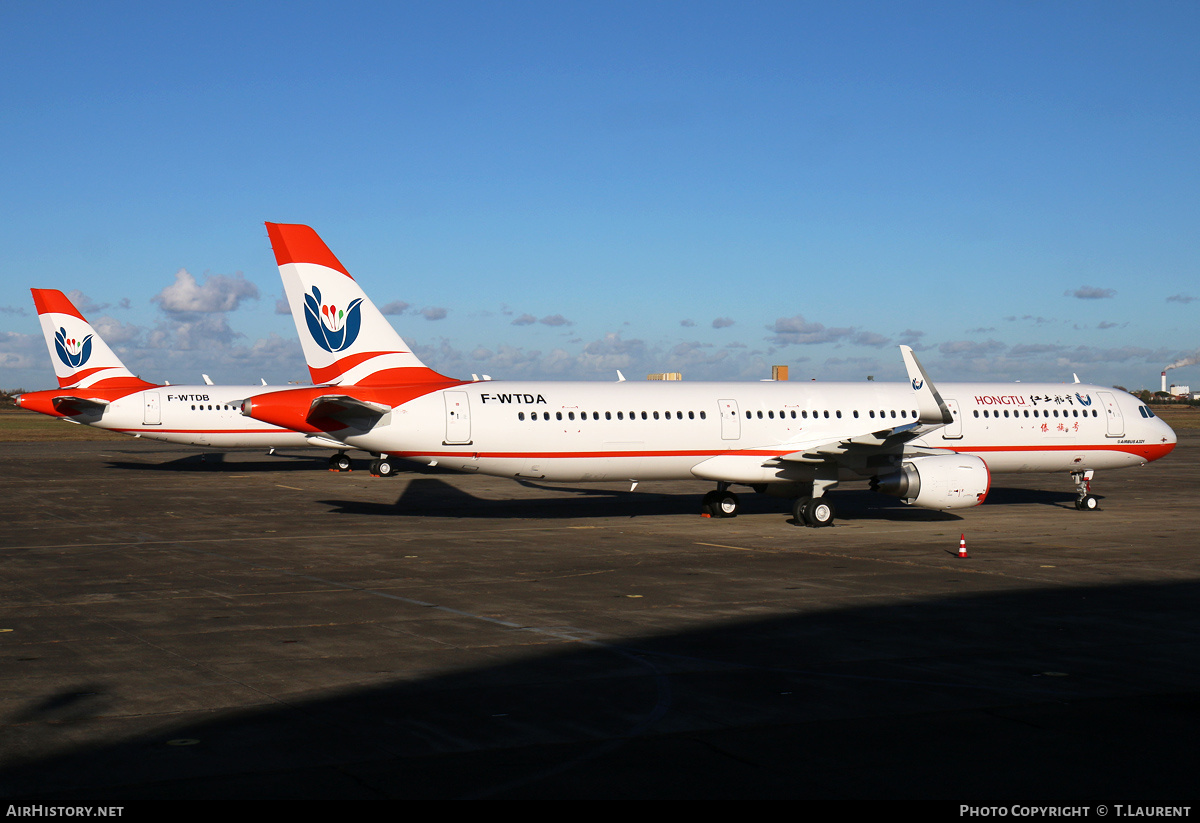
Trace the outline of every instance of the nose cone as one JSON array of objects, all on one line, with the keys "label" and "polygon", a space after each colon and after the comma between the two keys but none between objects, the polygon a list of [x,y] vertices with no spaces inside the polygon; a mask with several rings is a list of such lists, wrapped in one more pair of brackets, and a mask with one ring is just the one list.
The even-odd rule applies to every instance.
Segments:
[{"label": "nose cone", "polygon": [[1156,418],[1156,421],[1159,425],[1159,431],[1156,438],[1165,448],[1162,454],[1164,456],[1170,452],[1175,446],[1177,442],[1177,436],[1171,427],[1160,418]]},{"label": "nose cone", "polygon": [[1141,455],[1147,462],[1161,459],[1167,455],[1175,448],[1177,441],[1177,436],[1171,427],[1160,418],[1154,417],[1145,421],[1138,421],[1146,424],[1136,432],[1139,437],[1144,438],[1133,453]]}]

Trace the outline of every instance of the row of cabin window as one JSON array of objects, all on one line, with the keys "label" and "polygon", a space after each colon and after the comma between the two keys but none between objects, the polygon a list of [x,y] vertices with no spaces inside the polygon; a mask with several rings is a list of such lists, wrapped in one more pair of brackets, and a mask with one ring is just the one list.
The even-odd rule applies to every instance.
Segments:
[{"label": "row of cabin window", "polygon": [[[790,412],[778,411],[778,419],[808,419],[810,415],[808,410],[799,411],[791,410]],[[753,412],[748,409],[745,414],[747,419],[754,419],[755,415],[760,419],[777,419],[775,410]],[[890,410],[890,418],[917,419],[917,412],[906,410]],[[624,411],[603,412],[605,421],[614,419],[621,420],[626,419]],[[576,411],[564,412],[554,412],[556,420],[576,420]],[[660,419],[660,413],[656,411],[651,412],[641,411],[640,416],[641,420]],[[706,412],[702,410],[698,412],[690,411],[686,413],[688,419],[706,419]],[[813,410],[811,414],[812,419],[831,418],[829,409],[822,412]],[[629,411],[628,420],[638,419],[639,412]],[[684,420],[684,412],[676,410],[674,419]],[[539,419],[538,412],[530,412],[529,419],[534,422]],[[579,412],[578,420],[588,420],[588,412]],[[879,419],[888,417],[888,411],[881,409],[878,413]],[[666,411],[661,413],[663,419],[672,419],[672,412]],[[600,420],[601,412],[591,412],[591,419]],[[549,421],[551,417],[551,412],[543,412],[541,419]],[[842,410],[835,410],[832,415],[839,419],[842,418]],[[518,420],[525,421],[526,412],[518,412]],[[876,410],[869,410],[868,414],[871,419],[876,417]],[[860,418],[860,412],[855,409],[852,413],[853,418]]]},{"label": "row of cabin window", "polygon": [[[210,404],[208,405],[201,404],[198,406],[194,404],[191,406],[191,410],[214,410],[214,406]],[[215,407],[216,410],[234,410],[233,406],[217,404]]]},{"label": "row of cabin window", "polygon": [[[624,411],[611,412],[603,412],[605,421],[614,419],[621,420],[626,419]],[[555,412],[555,420],[576,420],[576,411],[567,411],[564,419],[564,412]],[[552,418],[550,412],[543,412],[540,419],[537,412],[531,412],[528,417],[532,422],[541,419],[548,421]],[[639,413],[643,420],[652,418],[656,420],[660,419],[660,412],[656,411],[650,412],[643,411]],[[686,413],[688,419],[707,419],[704,411],[696,412],[690,411]],[[588,412],[578,412],[578,420],[588,420]],[[601,420],[601,412],[591,412],[592,420]],[[683,420],[685,412],[675,411],[675,419]],[[637,418],[637,412],[631,411],[628,414],[628,419],[633,420]],[[672,419],[672,412],[668,411],[661,413],[666,419]],[[523,412],[518,412],[518,420],[524,421],[527,415]]]},{"label": "row of cabin window", "polygon": [[[1084,409],[1081,416],[1079,409],[1063,409],[1061,417],[1098,417],[1098,411],[1094,409]],[[1033,417],[1038,417],[1040,412],[1042,417],[1060,417],[1059,410],[1035,409],[1031,412]],[[1002,410],[992,410],[989,416],[989,410],[985,409],[982,412],[982,417],[986,418],[990,417],[999,418]],[[1023,416],[1028,419],[1031,415],[1029,410],[1013,410],[1012,417],[1021,417],[1023,412]],[[1003,410],[1003,415],[1006,419],[1010,416],[1009,410]],[[980,409],[973,412],[976,418],[980,417]]]},{"label": "row of cabin window", "polygon": [[[798,413],[795,409],[789,412],[779,411],[778,418],[809,419],[809,411],[803,410]],[[897,410],[890,410],[890,418],[900,417],[906,419],[911,415],[914,420],[917,416],[917,411],[900,410],[898,415]],[[814,410],[811,414],[812,419],[831,418],[830,410],[819,411]],[[745,414],[747,419],[753,419],[755,414],[759,420],[764,418],[764,411],[753,412],[748,409]],[[766,419],[776,419],[775,411],[769,410],[765,412]],[[879,418],[888,418],[888,410],[881,410],[877,413]],[[839,419],[843,418],[841,410],[834,410],[833,416]],[[871,419],[877,416],[875,410],[868,410],[867,414]],[[859,418],[861,413],[857,410],[853,410],[852,415],[855,419]]]}]

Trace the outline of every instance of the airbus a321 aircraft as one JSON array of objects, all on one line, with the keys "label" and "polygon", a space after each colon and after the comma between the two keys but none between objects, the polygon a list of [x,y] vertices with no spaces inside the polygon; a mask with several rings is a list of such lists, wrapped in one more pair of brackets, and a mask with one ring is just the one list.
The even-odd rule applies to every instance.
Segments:
[{"label": "airbus a321 aircraft", "polygon": [[316,233],[305,225],[266,224],[314,383],[326,385],[256,395],[242,404],[243,413],[258,420],[381,454],[372,467],[376,474],[392,473],[390,458],[404,458],[467,472],[553,481],[632,481],[701,478],[717,484],[703,499],[703,509],[714,516],[736,515],[740,502],[729,487],[738,484],[795,498],[795,522],[822,527],[833,522],[836,509],[826,493],[844,479],[866,479],[874,489],[923,508],[952,509],[982,504],[994,473],[1069,471],[1076,484],[1079,510],[1096,509],[1089,485],[1094,471],[1141,465],[1167,455],[1176,443],[1175,433],[1136,398],[1118,390],[1082,384],[954,383],[935,388],[909,347],[900,346],[909,379],[906,383],[520,382],[454,380],[431,370],[414,355]]},{"label": "airbus a321 aircraft", "polygon": [[[245,418],[239,412],[243,398],[271,388],[262,386],[157,385],[135,377],[64,294],[53,289],[31,289],[60,389],[24,393],[15,399],[20,407],[67,420],[145,438],[183,444],[219,447],[290,447],[315,445],[301,433]],[[341,443],[319,444],[345,450]]]}]

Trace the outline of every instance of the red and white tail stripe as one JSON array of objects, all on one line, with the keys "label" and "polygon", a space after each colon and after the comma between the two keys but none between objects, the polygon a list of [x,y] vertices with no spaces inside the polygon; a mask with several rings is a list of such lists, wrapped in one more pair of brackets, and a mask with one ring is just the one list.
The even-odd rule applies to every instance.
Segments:
[{"label": "red and white tail stripe", "polygon": [[378,386],[450,381],[446,377],[428,368],[408,347],[314,230],[306,225],[266,223],[286,294],[313,382],[319,384]]}]

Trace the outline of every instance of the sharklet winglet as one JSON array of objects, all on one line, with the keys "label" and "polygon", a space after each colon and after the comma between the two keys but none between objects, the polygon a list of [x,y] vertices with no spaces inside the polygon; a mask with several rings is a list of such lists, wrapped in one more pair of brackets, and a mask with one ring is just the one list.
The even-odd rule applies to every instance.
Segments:
[{"label": "sharklet winglet", "polygon": [[910,382],[918,401],[919,419],[921,423],[941,425],[949,424],[953,419],[951,412],[910,347],[906,345],[899,345]]}]

